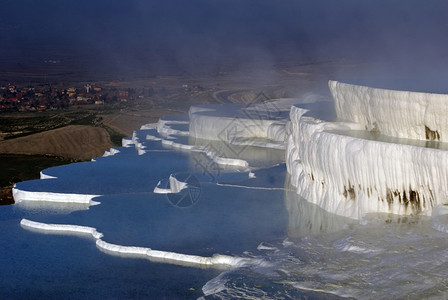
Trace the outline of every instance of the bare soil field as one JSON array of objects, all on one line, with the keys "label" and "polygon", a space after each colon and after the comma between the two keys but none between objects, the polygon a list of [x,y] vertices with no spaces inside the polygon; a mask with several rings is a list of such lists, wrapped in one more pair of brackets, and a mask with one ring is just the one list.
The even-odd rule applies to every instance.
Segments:
[{"label": "bare soil field", "polygon": [[154,123],[158,121],[160,117],[167,115],[179,114],[184,113],[176,110],[164,109],[148,109],[150,110],[130,111],[123,111],[123,112],[104,115],[101,115],[103,124],[126,136],[132,136],[134,130],[139,129],[142,125],[150,123]]},{"label": "bare soil field", "polygon": [[70,125],[64,127],[34,134],[27,136],[6,140],[0,142],[0,153],[9,154],[49,155],[60,156],[77,160],[87,160],[102,155],[105,151],[112,147],[112,144],[108,133],[104,128],[81,125]]}]

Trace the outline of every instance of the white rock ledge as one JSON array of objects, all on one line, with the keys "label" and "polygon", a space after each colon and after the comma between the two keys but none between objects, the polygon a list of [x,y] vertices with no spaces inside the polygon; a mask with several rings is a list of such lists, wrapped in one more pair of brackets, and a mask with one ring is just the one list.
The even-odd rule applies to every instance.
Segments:
[{"label": "white rock ledge", "polygon": [[[448,95],[441,95],[381,90],[344,84],[330,81],[329,86],[334,97],[338,118],[353,122],[326,122],[306,115],[307,111],[298,107],[292,107],[290,113],[291,124],[288,130],[286,157],[287,168],[291,176],[291,182],[299,195],[330,212],[358,220],[369,212],[380,212],[404,215],[417,214],[429,215],[435,206],[446,203],[448,196],[448,151],[406,144],[391,143],[375,140],[369,140],[334,132],[369,129],[393,136],[403,138],[435,140],[445,140],[447,134],[446,127],[448,120]],[[425,132],[425,126],[431,128],[431,133]]]},{"label": "white rock ledge", "polygon": [[46,232],[52,232],[90,234],[96,240],[96,244],[98,248],[107,252],[118,254],[123,254],[127,256],[145,257],[153,261],[186,266],[204,268],[211,267],[213,268],[224,269],[244,266],[249,264],[254,265],[267,265],[268,263],[259,259],[245,258],[216,254],[211,257],[207,257],[164,251],[154,250],[150,248],[143,247],[127,246],[120,245],[109,243],[101,239],[104,235],[98,232],[92,227],[74,225],[56,224],[52,224],[37,222],[26,219],[22,219],[20,223],[24,228],[40,230]]},{"label": "white rock ledge", "polygon": [[30,191],[26,191],[18,189],[15,184],[12,190],[13,196],[16,203],[23,201],[35,201],[56,202],[77,203],[90,204],[92,205],[98,203],[91,199],[102,195],[80,194],[60,193],[44,192]]},{"label": "white rock ledge", "polygon": [[153,192],[158,194],[162,194],[179,193],[183,190],[188,188],[188,184],[185,182],[180,181],[174,176],[176,175],[171,174],[168,181],[169,183],[169,188],[164,188],[160,185],[162,185],[162,181],[159,181],[157,185],[154,189]]},{"label": "white rock ledge", "polygon": [[335,101],[335,108],[338,118],[344,120],[361,124],[367,130],[375,130],[385,135],[410,139],[448,141],[448,95],[440,94],[426,93],[380,89],[342,83],[335,81],[329,81],[329,87]]},{"label": "white rock ledge", "polygon": [[50,224],[32,221],[27,219],[22,219],[20,223],[23,227],[36,229],[45,231],[50,232],[69,232],[73,233],[90,234],[94,239],[99,239],[104,235],[98,232],[97,232],[95,228],[91,227],[74,225],[54,224]]}]

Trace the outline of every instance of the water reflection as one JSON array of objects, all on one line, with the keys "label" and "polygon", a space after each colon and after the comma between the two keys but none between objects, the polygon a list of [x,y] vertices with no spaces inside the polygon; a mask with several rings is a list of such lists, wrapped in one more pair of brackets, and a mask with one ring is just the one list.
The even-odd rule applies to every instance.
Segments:
[{"label": "water reflection", "polygon": [[[262,168],[263,167],[268,167],[285,162],[284,161],[285,151],[278,149],[271,149],[248,145],[236,145],[225,143],[221,141],[215,141],[199,139],[190,137],[189,144],[205,147],[209,150],[215,152],[219,156],[227,158],[232,158],[244,160],[248,162],[250,167]],[[199,152],[195,153],[193,151],[192,155],[193,159],[199,160],[203,153]],[[263,140],[264,144],[269,141]],[[227,168],[224,166],[219,166],[222,168]]]},{"label": "water reflection", "polygon": [[285,182],[285,191],[284,196],[286,209],[287,209],[289,218],[288,223],[288,236],[292,238],[299,238],[310,234],[314,234],[335,232],[345,228],[350,224],[354,224],[354,220],[337,215],[326,211],[319,207],[319,206],[309,202],[296,193],[293,186],[290,183],[290,176],[287,174]]}]

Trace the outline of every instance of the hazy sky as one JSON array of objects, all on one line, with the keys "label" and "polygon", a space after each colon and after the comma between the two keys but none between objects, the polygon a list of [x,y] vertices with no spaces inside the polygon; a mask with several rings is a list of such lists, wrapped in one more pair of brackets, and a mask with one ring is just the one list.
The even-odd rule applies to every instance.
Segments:
[{"label": "hazy sky", "polygon": [[[133,66],[152,68],[169,64],[185,69],[196,65],[213,68],[221,64],[238,64],[248,62],[271,65],[291,58],[298,60],[358,59],[399,61],[405,64],[433,65],[440,68],[440,62],[447,60],[448,38],[448,1],[414,0],[260,0],[125,0],[2,0],[0,16],[0,54],[23,58],[37,57],[49,59],[51,55],[77,58],[92,57],[107,64],[114,64],[118,67]],[[62,48],[64,53],[52,50]]]}]

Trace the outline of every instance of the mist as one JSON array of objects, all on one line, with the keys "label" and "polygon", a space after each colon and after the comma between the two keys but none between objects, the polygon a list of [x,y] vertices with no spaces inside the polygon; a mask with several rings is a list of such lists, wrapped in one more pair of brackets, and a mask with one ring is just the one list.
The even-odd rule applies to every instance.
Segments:
[{"label": "mist", "polygon": [[[272,68],[279,64],[316,61],[343,60],[362,62],[378,62],[381,66],[364,71],[367,76],[382,78],[386,74],[396,73],[398,79],[411,75],[428,79],[428,85],[437,80],[439,87],[445,80],[444,72],[448,62],[446,52],[448,41],[446,36],[448,3],[444,1],[363,1],[345,0],[291,1],[256,0],[130,1],[89,1],[83,0],[51,1],[16,0],[3,2],[0,18],[1,40],[0,54],[4,65],[8,66],[20,63],[26,67],[26,61],[54,58],[74,64],[81,68],[120,73],[135,73],[151,75],[159,73],[182,74],[213,74],[220,71],[237,70],[248,68]],[[406,78],[397,81],[409,82]],[[382,80],[376,80],[380,86]]]}]

